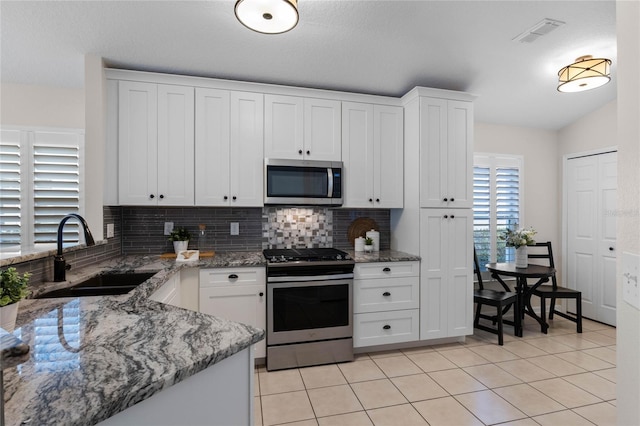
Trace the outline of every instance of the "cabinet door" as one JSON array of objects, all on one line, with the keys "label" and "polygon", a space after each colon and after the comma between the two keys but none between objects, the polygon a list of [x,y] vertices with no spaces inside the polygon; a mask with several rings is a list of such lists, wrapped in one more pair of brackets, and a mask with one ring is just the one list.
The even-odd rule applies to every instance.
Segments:
[{"label": "cabinet door", "polygon": [[342,154],[341,149],[342,142],[341,133],[342,128],[341,121],[341,102],[337,101],[318,99],[304,99],[304,158],[308,160],[341,161]]},{"label": "cabinet door", "polygon": [[231,125],[230,134],[230,206],[262,207],[264,203],[263,193],[264,171],[263,155],[264,113],[263,95],[258,93],[238,92],[232,92],[230,98],[230,121]]},{"label": "cabinet door", "polygon": [[424,340],[436,338],[447,337],[448,268],[448,220],[449,209],[420,209],[420,250],[421,260],[420,295],[420,339]]},{"label": "cabinet door", "polygon": [[196,106],[195,135],[195,204],[201,206],[228,206],[230,202],[230,166],[229,162],[230,154],[230,96],[228,91],[212,89],[196,88],[195,99]]},{"label": "cabinet door", "polygon": [[[266,302],[265,289],[264,285],[250,285],[246,286],[208,287],[200,289],[200,312],[237,322],[246,324],[263,329],[266,328]],[[255,345],[256,349],[255,357],[264,357],[266,353],[264,340]]]},{"label": "cabinet door", "polygon": [[157,168],[158,164],[157,141],[157,88],[156,84],[125,81],[120,81],[118,91],[118,156],[119,172],[118,193],[119,205],[157,205]]},{"label": "cabinet door", "polygon": [[446,181],[448,163],[447,162],[447,101],[443,99],[420,98],[420,165],[422,173],[420,179],[420,207],[447,207],[444,197],[448,199]]},{"label": "cabinet door", "polygon": [[194,176],[194,88],[190,87],[169,85],[158,85],[158,183],[158,205],[191,206],[195,203]]},{"label": "cabinet door", "polygon": [[373,207],[373,185],[374,151],[373,146],[374,122],[373,105],[362,103],[343,102],[342,107],[342,159],[344,164],[343,175],[343,207],[356,208]]},{"label": "cabinet door", "polygon": [[447,168],[446,172],[447,190],[443,196],[449,198],[448,207],[463,208],[473,208],[473,133],[472,110],[473,106],[471,102],[455,101],[448,101],[447,114],[448,119],[447,144]]},{"label": "cabinet door", "polygon": [[264,117],[265,123],[264,152],[266,158],[289,159],[303,159],[304,150],[303,149],[303,98],[290,96],[264,95],[265,109],[265,113]]},{"label": "cabinet door", "polygon": [[374,110],[374,166],[373,170],[374,190],[374,207],[379,208],[403,208],[404,185],[403,152],[403,109],[399,107],[375,105]]},{"label": "cabinet door", "polygon": [[448,271],[447,298],[447,333],[448,337],[469,335],[473,333],[473,314],[474,310],[473,301],[473,215],[472,209],[447,209],[449,216],[447,223],[447,267]]}]

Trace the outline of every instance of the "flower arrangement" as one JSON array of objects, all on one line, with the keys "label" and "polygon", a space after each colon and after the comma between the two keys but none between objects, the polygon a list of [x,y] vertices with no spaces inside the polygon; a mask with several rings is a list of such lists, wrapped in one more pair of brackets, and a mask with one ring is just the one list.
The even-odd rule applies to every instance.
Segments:
[{"label": "flower arrangement", "polygon": [[0,273],[0,307],[6,306],[15,303],[28,296],[29,292],[27,288],[29,279],[32,274],[25,273],[21,276],[14,267],[10,267]]},{"label": "flower arrangement", "polygon": [[534,236],[537,232],[531,227],[527,228],[521,228],[513,230],[509,229],[505,230],[503,234],[499,238],[505,241],[507,247],[515,247],[516,249],[523,246],[531,245],[535,244]]},{"label": "flower arrangement", "polygon": [[186,228],[182,227],[175,227],[171,232],[169,237],[169,241],[188,241],[192,238],[190,233]]}]

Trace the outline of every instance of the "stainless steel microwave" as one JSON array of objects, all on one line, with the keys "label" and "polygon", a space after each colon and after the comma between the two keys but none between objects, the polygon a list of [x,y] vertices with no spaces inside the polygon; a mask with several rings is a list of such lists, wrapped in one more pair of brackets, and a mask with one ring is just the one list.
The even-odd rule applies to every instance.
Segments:
[{"label": "stainless steel microwave", "polygon": [[339,206],[343,204],[342,191],[342,175],[343,163],[330,161],[292,160],[272,159],[266,158],[265,162],[264,189],[264,205],[312,205]]}]

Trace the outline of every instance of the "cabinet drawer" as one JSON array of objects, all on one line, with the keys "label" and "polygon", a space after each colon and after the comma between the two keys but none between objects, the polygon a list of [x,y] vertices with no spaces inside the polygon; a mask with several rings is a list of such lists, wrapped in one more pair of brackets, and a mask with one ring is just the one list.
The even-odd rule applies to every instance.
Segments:
[{"label": "cabinet drawer", "polygon": [[419,308],[419,277],[408,277],[406,278],[392,278],[378,279],[354,280],[354,313],[360,313],[412,309]]},{"label": "cabinet drawer", "polygon": [[360,347],[407,342],[419,340],[419,309],[412,309],[410,310],[370,313],[354,314],[354,347]]},{"label": "cabinet drawer", "polygon": [[226,286],[233,285],[235,286],[263,284],[265,281],[265,268],[261,267],[257,267],[255,268],[226,268],[204,269],[200,269],[200,287],[219,286]]},{"label": "cabinet drawer", "polygon": [[375,262],[373,263],[360,263],[355,265],[354,272],[354,279],[369,278],[392,278],[415,276],[419,276],[419,262]]}]

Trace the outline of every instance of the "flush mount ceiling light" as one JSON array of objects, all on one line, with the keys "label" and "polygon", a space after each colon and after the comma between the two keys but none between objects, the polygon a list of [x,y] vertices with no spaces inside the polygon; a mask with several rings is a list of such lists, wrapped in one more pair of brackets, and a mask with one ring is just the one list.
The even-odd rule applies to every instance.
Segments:
[{"label": "flush mount ceiling light", "polygon": [[237,0],[235,7],[235,14],[238,20],[245,26],[250,29],[260,33],[271,34],[277,34],[287,32],[296,26],[299,20],[297,5],[297,0]]},{"label": "flush mount ceiling light", "polygon": [[562,68],[558,73],[559,79],[557,90],[561,92],[578,92],[593,89],[602,86],[610,81],[610,72],[611,60],[602,58],[594,59],[591,55],[588,55],[577,58],[575,63]]}]

